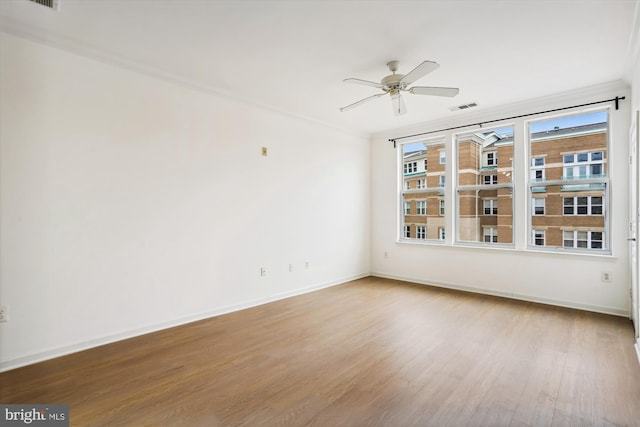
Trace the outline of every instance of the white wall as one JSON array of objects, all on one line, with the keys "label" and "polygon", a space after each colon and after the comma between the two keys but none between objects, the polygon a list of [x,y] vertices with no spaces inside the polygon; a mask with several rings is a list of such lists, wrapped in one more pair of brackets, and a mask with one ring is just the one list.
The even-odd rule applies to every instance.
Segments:
[{"label": "white wall", "polygon": [[[630,40],[629,51],[630,55],[628,67],[630,72],[631,88],[632,110],[631,114],[635,115],[640,109],[640,0],[636,5],[634,17],[634,31],[631,36]],[[630,261],[634,263],[638,271],[640,269],[640,261],[639,257],[640,253],[636,250],[636,257]],[[638,357],[640,361],[640,339],[637,339],[635,346]],[[639,183],[637,196],[640,201],[640,185]],[[635,312],[636,319],[640,318],[640,312]],[[636,336],[639,334],[636,330]],[[636,158],[637,162],[640,159]],[[636,293],[639,291],[636,288]]]},{"label": "white wall", "polygon": [[[369,274],[369,139],[182,86],[3,33],[0,40],[0,303],[9,306],[10,322],[0,324],[0,368],[7,369],[87,347],[329,285]],[[269,156],[261,157],[261,146],[268,147]],[[260,277],[260,267],[267,267],[267,277]]]},{"label": "white wall", "polygon": [[[627,161],[630,104],[628,87],[620,82],[610,84],[496,109],[482,114],[452,114],[452,118],[377,135],[372,140],[371,150],[372,190],[372,238],[371,260],[372,274],[384,277],[397,278],[422,283],[543,302],[628,316],[629,310],[628,250],[626,238],[628,188]],[[528,233],[526,227],[526,163],[522,136],[516,135],[515,164],[521,168],[514,173],[515,197],[515,249],[494,249],[453,246],[453,209],[447,209],[447,245],[397,243],[398,217],[398,184],[397,153],[388,138],[518,115],[612,98],[616,96],[626,96],[618,111],[612,110],[611,117],[610,177],[612,202],[610,215],[612,256],[600,256],[525,251]],[[603,283],[600,276],[603,271],[612,272],[613,283]],[[447,184],[452,191],[453,185],[451,173],[447,171]],[[453,159],[450,143],[447,159]],[[453,133],[449,132],[444,135],[449,142]],[[456,201],[447,199],[447,206],[452,206]],[[522,123],[523,118],[505,123]]]}]

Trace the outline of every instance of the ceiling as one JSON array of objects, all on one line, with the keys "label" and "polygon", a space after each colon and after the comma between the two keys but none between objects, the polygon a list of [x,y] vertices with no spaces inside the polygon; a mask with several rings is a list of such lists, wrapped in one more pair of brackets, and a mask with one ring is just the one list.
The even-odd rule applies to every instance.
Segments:
[{"label": "ceiling", "polygon": [[[479,110],[629,77],[630,37],[637,0],[498,0],[346,1],[94,0],[61,0],[58,12],[25,0],[1,0],[0,23],[2,30],[68,47],[155,74],[180,80],[201,88],[352,131],[371,133],[463,113],[449,111],[455,105],[477,102]],[[460,92],[455,99],[404,94],[408,114],[394,117],[388,94],[344,113],[338,108],[379,92],[378,88],[342,83],[348,76],[375,81],[390,73],[385,64],[392,59],[400,61],[399,72],[405,74],[425,59],[440,63],[440,68],[415,83],[426,86],[459,86]]]}]

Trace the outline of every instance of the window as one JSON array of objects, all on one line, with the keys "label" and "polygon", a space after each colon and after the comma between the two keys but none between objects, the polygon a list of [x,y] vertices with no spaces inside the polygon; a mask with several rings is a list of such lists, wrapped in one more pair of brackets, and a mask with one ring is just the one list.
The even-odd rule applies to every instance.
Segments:
[{"label": "window", "polygon": [[587,178],[602,177],[604,168],[603,167],[603,151],[597,151],[595,152],[587,152],[571,154],[565,154],[563,157],[564,168],[563,166],[563,179],[582,179]]},{"label": "window", "polygon": [[483,202],[484,215],[497,215],[498,212],[497,199],[484,199]]},{"label": "window", "polygon": [[[513,244],[513,196],[512,192],[513,158],[513,128],[509,126],[496,129],[483,129],[477,132],[456,135],[457,173],[457,183],[456,242]],[[491,165],[491,173],[487,174],[485,169]],[[500,168],[495,167],[499,158]]]},{"label": "window", "polygon": [[[427,140],[401,144],[401,150],[402,180],[404,184],[402,185],[400,212],[401,217],[400,226],[400,235],[402,239],[438,240],[437,232],[438,227],[444,227],[444,219],[439,213],[437,207],[444,208],[443,191],[445,166],[439,163],[440,153],[444,151],[445,144],[442,138],[433,138]],[[427,164],[431,165],[431,171],[427,174],[426,168]],[[406,232],[406,226],[410,226],[412,234]]]},{"label": "window", "polygon": [[[529,118],[526,122],[518,120],[516,125],[497,125],[493,128],[480,127],[451,129],[438,136],[430,136],[420,140],[414,135],[397,144],[397,178],[401,181],[396,209],[398,218],[396,232],[400,240],[427,243],[443,243],[447,222],[447,245],[505,246],[520,250],[522,246],[539,251],[610,253],[612,236],[611,229],[611,208],[610,159],[613,154],[610,142],[609,108],[589,106],[578,113],[563,110],[562,115],[552,116],[548,113]],[[621,142],[619,161],[623,164],[624,146]],[[524,217],[516,222],[514,215],[516,208]],[[514,134],[523,143],[515,147]],[[618,133],[621,140],[626,134],[624,129]],[[514,182],[514,173],[519,179]]]},{"label": "window", "polygon": [[539,198],[533,198],[532,201],[532,214],[535,215],[544,215],[545,213],[545,199],[541,197]]},{"label": "window", "polygon": [[545,171],[544,167],[545,163],[545,157],[536,157],[532,159],[531,166],[531,180],[539,182],[544,181],[545,177]]},{"label": "window", "polygon": [[417,162],[409,162],[404,164],[404,174],[408,174],[413,173],[417,171]]},{"label": "window", "polygon": [[563,215],[603,215],[603,200],[602,196],[576,196],[574,197],[563,197]]},{"label": "window", "polygon": [[601,231],[590,231],[570,230],[568,231],[563,231],[563,247],[568,248],[603,249],[604,233]]},{"label": "window", "polygon": [[485,166],[489,167],[493,166],[497,166],[497,152],[486,152],[485,155]]},{"label": "window", "polygon": [[543,230],[538,230],[534,229],[533,232],[533,242],[534,246],[544,246],[545,244],[545,231]]},{"label": "window", "polygon": [[497,243],[498,241],[498,237],[497,228],[493,227],[484,227],[483,230],[483,241],[486,243]]},{"label": "window", "polygon": [[[609,134],[608,111],[603,110],[536,121],[529,124],[530,192],[532,203],[530,222],[531,246],[540,246],[534,234],[544,230],[544,246],[549,249],[560,248],[581,250],[608,250],[608,244],[606,240],[608,224],[606,216],[609,184],[607,174],[607,159]],[[544,198],[533,196],[541,192],[546,193]]]},{"label": "window", "polygon": [[496,175],[484,175],[483,180],[484,178],[484,184],[487,185],[497,184],[498,182],[498,176]]}]

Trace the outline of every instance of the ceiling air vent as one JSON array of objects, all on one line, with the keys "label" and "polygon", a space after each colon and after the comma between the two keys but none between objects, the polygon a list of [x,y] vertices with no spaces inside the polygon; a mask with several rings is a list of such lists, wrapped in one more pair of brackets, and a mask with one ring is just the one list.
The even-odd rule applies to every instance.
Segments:
[{"label": "ceiling air vent", "polygon": [[59,4],[59,0],[28,0],[34,3],[36,3],[54,10],[58,10]]},{"label": "ceiling air vent", "polygon": [[477,102],[470,102],[472,103],[464,104],[456,106],[450,108],[450,111],[464,110],[469,108],[476,107],[478,106]]}]

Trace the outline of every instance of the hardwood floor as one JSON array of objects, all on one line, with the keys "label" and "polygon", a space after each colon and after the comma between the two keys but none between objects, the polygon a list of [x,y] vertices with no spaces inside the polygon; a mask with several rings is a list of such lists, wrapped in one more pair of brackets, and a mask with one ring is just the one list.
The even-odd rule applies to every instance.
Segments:
[{"label": "hardwood floor", "polygon": [[633,331],[629,319],[416,285],[384,279],[367,278],[301,296],[111,344],[0,374],[0,403],[69,403],[71,426],[514,426],[640,426],[640,367],[633,348]]}]

